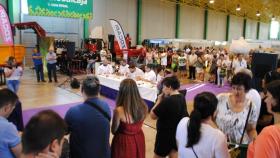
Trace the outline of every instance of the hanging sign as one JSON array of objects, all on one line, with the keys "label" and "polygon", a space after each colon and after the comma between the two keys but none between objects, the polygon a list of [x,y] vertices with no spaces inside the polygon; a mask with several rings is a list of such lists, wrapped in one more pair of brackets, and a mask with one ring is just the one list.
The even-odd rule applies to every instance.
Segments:
[{"label": "hanging sign", "polygon": [[28,14],[34,16],[53,16],[57,17],[76,18],[91,19],[93,16],[93,0],[28,0]]}]

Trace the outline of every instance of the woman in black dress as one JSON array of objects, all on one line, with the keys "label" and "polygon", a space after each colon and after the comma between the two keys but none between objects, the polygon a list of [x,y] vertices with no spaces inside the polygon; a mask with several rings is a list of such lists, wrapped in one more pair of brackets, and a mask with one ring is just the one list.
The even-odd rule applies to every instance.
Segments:
[{"label": "woman in black dress", "polygon": [[159,158],[168,156],[171,158],[177,158],[177,148],[175,134],[176,136],[176,129],[179,122],[183,117],[189,116],[187,111],[186,104],[185,96],[182,95],[178,90],[180,87],[180,83],[176,76],[167,77],[162,81],[163,85],[162,93],[158,96],[158,100],[152,109],[150,115],[152,119],[157,120],[157,131],[155,145],[154,154],[154,158]]}]

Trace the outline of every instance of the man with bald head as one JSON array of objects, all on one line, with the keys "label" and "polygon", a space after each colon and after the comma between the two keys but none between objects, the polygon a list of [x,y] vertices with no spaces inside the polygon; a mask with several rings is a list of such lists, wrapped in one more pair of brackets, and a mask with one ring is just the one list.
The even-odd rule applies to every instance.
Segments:
[{"label": "man with bald head", "polygon": [[49,51],[46,56],[47,66],[48,74],[49,82],[52,82],[52,75],[53,75],[55,83],[56,81],[57,83],[56,68],[57,57],[56,55],[53,48],[50,48]]}]

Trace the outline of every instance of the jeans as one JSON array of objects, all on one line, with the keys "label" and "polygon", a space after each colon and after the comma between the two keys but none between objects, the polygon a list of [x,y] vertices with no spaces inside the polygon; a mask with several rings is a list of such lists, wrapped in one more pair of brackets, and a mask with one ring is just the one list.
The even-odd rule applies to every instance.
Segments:
[{"label": "jeans", "polygon": [[52,80],[52,74],[56,83],[57,82],[56,69],[56,63],[52,64],[49,64],[48,62],[47,67],[48,72],[48,76],[50,83]]},{"label": "jeans", "polygon": [[7,80],[6,84],[7,82],[7,88],[14,92],[14,93],[18,93],[17,92],[19,88],[20,81],[18,80]]},{"label": "jeans", "polygon": [[42,81],[44,81],[43,67],[43,64],[39,65],[35,65],[35,68],[37,80],[39,83],[40,79]]}]

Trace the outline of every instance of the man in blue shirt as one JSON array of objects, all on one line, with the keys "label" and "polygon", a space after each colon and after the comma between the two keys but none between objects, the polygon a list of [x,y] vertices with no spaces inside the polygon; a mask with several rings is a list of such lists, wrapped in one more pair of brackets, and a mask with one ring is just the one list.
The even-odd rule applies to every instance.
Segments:
[{"label": "man in blue shirt", "polygon": [[17,95],[10,90],[8,89],[1,89],[0,92],[0,157],[3,158],[15,158],[13,157],[19,158],[20,156],[21,150],[22,150],[20,141],[21,141],[16,128],[14,124],[10,123],[6,118],[10,115],[15,107],[15,105],[18,100],[18,99]]},{"label": "man in blue shirt", "polygon": [[78,158],[110,158],[110,147],[109,143],[110,127],[110,121],[111,113],[108,104],[99,98],[100,84],[99,79],[94,76],[89,76],[83,81],[81,91],[85,100],[85,103],[78,105],[74,107],[70,108],[65,117],[66,123],[68,124],[70,135],[70,153],[71,157]]},{"label": "man in blue shirt", "polygon": [[40,82],[40,80],[43,82],[47,82],[44,79],[43,68],[43,64],[42,59],[43,57],[39,51],[35,48],[34,50],[33,48],[33,52],[32,57],[36,73],[37,78],[37,82]]}]

